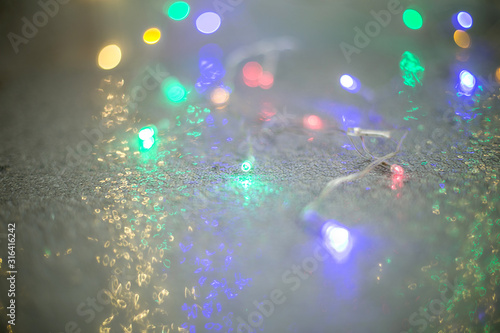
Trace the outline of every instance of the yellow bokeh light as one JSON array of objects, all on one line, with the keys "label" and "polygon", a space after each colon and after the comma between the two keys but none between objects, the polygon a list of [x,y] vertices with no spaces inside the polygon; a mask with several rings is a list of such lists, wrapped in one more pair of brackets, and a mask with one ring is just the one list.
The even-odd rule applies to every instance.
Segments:
[{"label": "yellow bokeh light", "polygon": [[113,44],[105,46],[99,53],[98,58],[98,64],[102,69],[109,70],[114,68],[120,63],[121,59],[121,50],[117,45]]},{"label": "yellow bokeh light", "polygon": [[155,44],[160,40],[161,36],[161,31],[157,28],[150,28],[144,32],[143,39],[146,44],[151,44],[149,45]]},{"label": "yellow bokeh light", "polygon": [[500,68],[499,66],[496,70],[495,75],[495,77],[498,83],[499,82],[500,84]]},{"label": "yellow bokeh light", "polygon": [[469,37],[468,33],[462,30],[456,30],[454,34],[454,40],[457,45],[462,48],[469,48],[471,43],[470,37]]},{"label": "yellow bokeh light", "polygon": [[226,103],[229,99],[229,92],[225,89],[221,87],[217,87],[219,88],[214,89],[210,95],[212,103],[214,103],[216,105],[221,105]]}]

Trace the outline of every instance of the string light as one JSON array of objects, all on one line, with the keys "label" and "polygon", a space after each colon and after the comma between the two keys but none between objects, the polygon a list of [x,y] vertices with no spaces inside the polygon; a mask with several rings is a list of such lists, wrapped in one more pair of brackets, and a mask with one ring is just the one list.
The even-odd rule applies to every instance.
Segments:
[{"label": "string light", "polygon": [[400,175],[403,176],[404,174],[404,170],[401,166],[396,164],[392,164],[390,169],[392,173],[396,175]]},{"label": "string light", "polygon": [[155,143],[155,139],[156,129],[152,124],[141,129],[138,134],[140,141],[141,147],[146,150],[150,149],[154,144]]},{"label": "string light", "polygon": [[461,92],[467,95],[471,95],[470,94],[473,90],[476,84],[476,80],[474,76],[470,72],[466,70],[462,70],[459,75],[459,81],[460,79],[459,87]]},{"label": "string light", "polygon": [[392,180],[391,189],[394,190],[398,189],[403,187],[404,171],[403,167],[400,167],[402,166],[396,164],[392,164],[390,169],[392,173],[392,177],[391,178]]},{"label": "string light", "polygon": [[325,234],[325,238],[328,243],[332,248],[338,252],[342,252],[348,247],[349,241],[349,232],[347,229],[330,224],[332,223],[327,223],[326,229],[324,233]]},{"label": "string light", "polygon": [[153,128],[148,126],[144,128],[139,131],[139,138],[144,141],[154,136],[155,132]]},{"label": "string light", "polygon": [[341,224],[334,220],[330,220],[325,222],[322,228],[321,232],[324,246],[328,249],[331,255],[338,261],[344,261],[348,256],[353,246],[353,240],[349,231],[346,227],[342,226]]},{"label": "string light", "polygon": [[252,164],[251,162],[247,160],[248,161],[244,161],[241,166],[241,170],[244,172],[249,172],[252,168]]}]

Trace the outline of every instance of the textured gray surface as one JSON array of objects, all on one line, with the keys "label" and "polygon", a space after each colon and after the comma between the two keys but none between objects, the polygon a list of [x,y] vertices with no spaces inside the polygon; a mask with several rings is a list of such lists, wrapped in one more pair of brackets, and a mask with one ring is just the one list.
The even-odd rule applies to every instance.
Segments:
[{"label": "textured gray surface", "polygon": [[[74,322],[82,332],[208,332],[217,330],[236,333],[240,317],[246,321],[257,305],[279,288],[286,298],[258,328],[264,332],[400,332],[412,328],[414,332],[498,332],[498,233],[499,101],[496,90],[475,96],[470,105],[455,96],[451,62],[454,56],[439,35],[424,31],[422,40],[411,40],[397,24],[388,28],[348,67],[339,53],[337,43],[352,37],[346,26],[363,25],[370,17],[361,13],[356,3],[289,7],[290,15],[303,20],[276,20],[264,17],[283,12],[281,1],[243,7],[225,21],[228,28],[215,39],[227,52],[265,37],[290,35],[299,40],[299,48],[280,59],[276,84],[272,91],[256,91],[238,85],[226,110],[211,109],[211,118],[193,127],[187,105],[209,106],[193,92],[188,102],[178,107],[164,106],[159,91],[152,91],[136,110],[124,111],[132,88],[140,81],[144,65],[164,64],[188,82],[195,78],[197,49],[207,41],[174,39],[168,41],[180,46],[164,55],[131,48],[121,67],[108,78],[94,67],[94,53],[100,46],[98,17],[107,17],[106,11],[78,3],[53,20],[17,57],[3,55],[0,97],[0,252],[2,256],[1,303],[6,304],[5,232],[7,223],[17,223],[17,322],[13,332],[62,332]],[[389,161],[405,167],[404,182],[394,182],[388,166],[379,166],[362,179],[339,186],[317,205],[316,213],[303,211],[331,179],[362,170],[371,162],[355,153],[346,137],[337,131],[307,132],[298,129],[305,114],[319,114],[329,129],[343,127],[342,116],[356,118],[362,128],[410,130],[399,155]],[[344,264],[330,257],[324,261],[312,259],[321,241],[319,230],[325,220],[336,220],[348,227],[355,238],[353,250]],[[402,51],[416,48],[427,69],[423,87],[412,89],[403,85],[398,64]],[[132,6],[123,12],[123,24],[102,21],[106,35],[135,35],[145,15]],[[352,71],[372,90],[374,98],[369,100],[336,89],[337,72]],[[90,152],[75,160],[67,152],[83,147],[88,140],[81,131],[95,131],[103,118],[113,121],[112,129],[93,142]],[[138,153],[137,130],[151,122],[159,128],[159,143],[149,152]],[[445,308],[427,321],[421,311],[444,294],[450,299]],[[262,103],[272,103],[277,113],[269,122],[258,121]],[[379,155],[392,151],[396,144],[380,140],[368,143]],[[88,312],[87,299],[104,297],[103,289],[113,301]],[[313,260],[318,266],[292,278],[293,267]],[[245,175],[239,165],[250,153],[255,157],[255,168]],[[90,17],[97,21],[89,31],[67,23]],[[324,7],[346,14],[333,23]],[[481,55],[476,55],[477,68],[490,65]],[[248,27],[256,18],[268,24]],[[5,307],[1,308],[1,324],[5,327]],[[194,130],[202,134],[196,137],[186,135]],[[431,42],[441,47],[422,47]],[[36,8],[27,6],[26,15]],[[482,27],[486,36],[493,31]]]}]

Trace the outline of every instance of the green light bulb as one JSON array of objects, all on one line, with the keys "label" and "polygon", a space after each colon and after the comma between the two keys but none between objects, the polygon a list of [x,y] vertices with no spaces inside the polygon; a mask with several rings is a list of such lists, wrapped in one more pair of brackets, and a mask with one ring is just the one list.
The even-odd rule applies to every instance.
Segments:
[{"label": "green light bulb", "polygon": [[241,170],[244,172],[247,172],[251,170],[252,169],[252,165],[250,161],[247,161],[243,162],[241,166]]}]

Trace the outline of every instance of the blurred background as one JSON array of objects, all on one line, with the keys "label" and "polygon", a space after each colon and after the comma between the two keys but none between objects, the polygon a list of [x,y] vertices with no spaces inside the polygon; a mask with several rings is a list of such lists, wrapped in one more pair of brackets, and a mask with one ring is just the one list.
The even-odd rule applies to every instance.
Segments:
[{"label": "blurred background", "polygon": [[[53,0],[25,1],[4,0],[0,4],[0,173],[1,330],[12,332],[356,332],[499,332],[498,295],[500,288],[498,191],[500,50],[500,1],[321,0]],[[7,324],[6,241],[7,223],[17,223],[16,325]],[[324,186],[334,179],[343,181],[326,191]],[[354,134],[353,127],[364,129],[363,139]],[[394,153],[383,162],[376,157]]]}]

